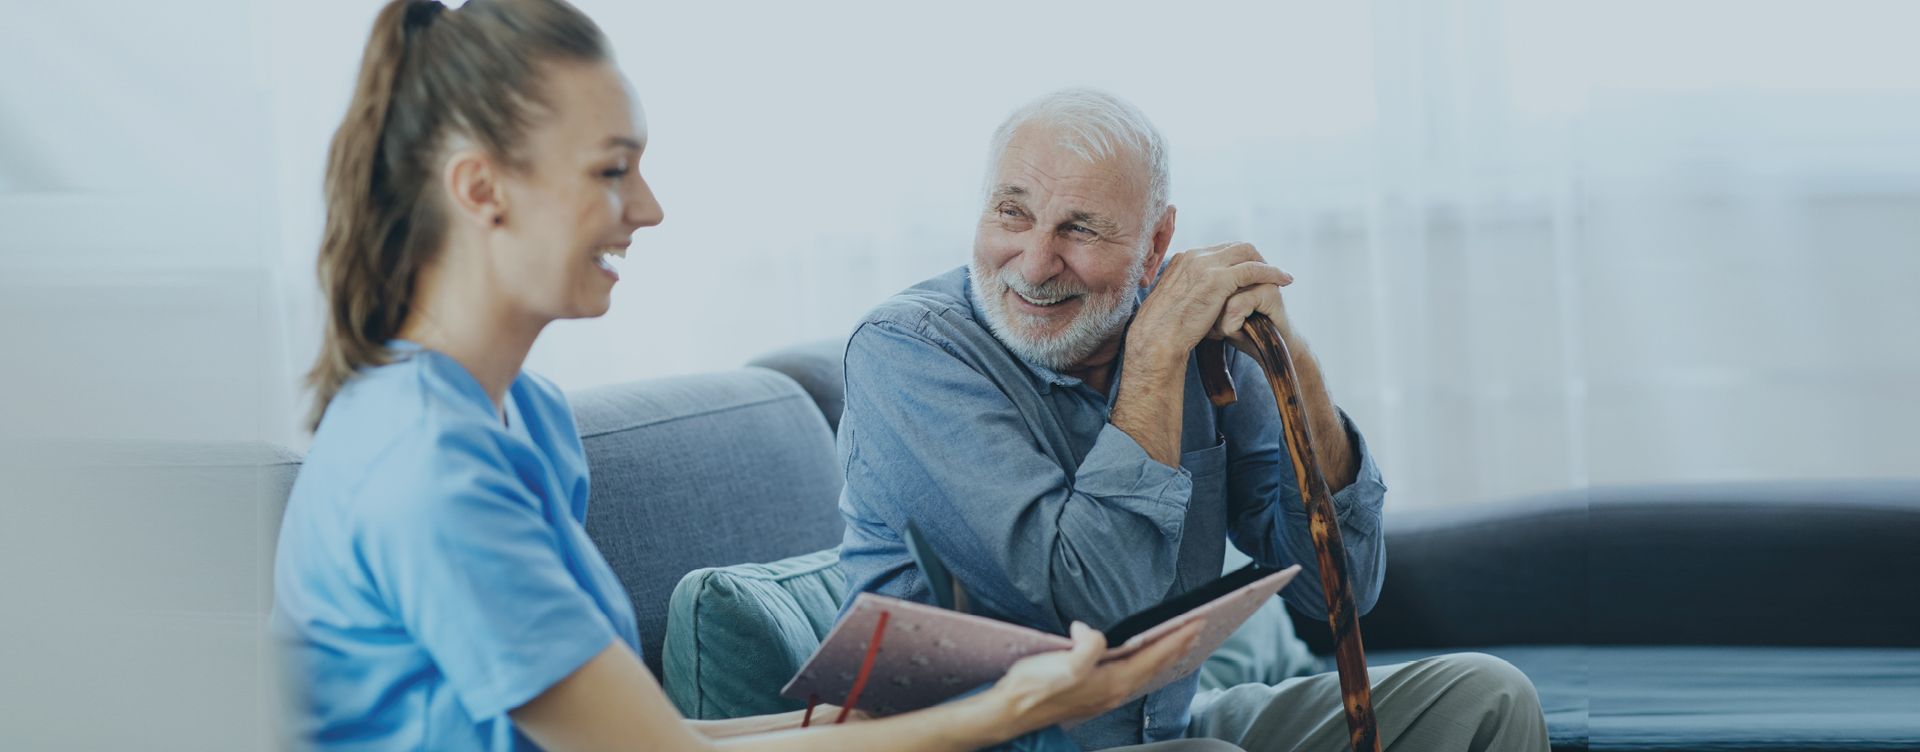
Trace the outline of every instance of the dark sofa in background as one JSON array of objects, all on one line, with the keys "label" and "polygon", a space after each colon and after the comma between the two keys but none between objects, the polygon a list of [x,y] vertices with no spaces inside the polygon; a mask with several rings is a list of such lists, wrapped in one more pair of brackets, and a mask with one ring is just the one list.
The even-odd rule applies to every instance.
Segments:
[{"label": "dark sofa in background", "polygon": [[[1857,750],[1920,749],[1920,480],[1596,488],[1468,508],[1396,513],[1388,515],[1388,567],[1381,600],[1361,622],[1372,662],[1388,663],[1441,652],[1473,650],[1501,656],[1528,673],[1540,692],[1557,749],[1660,750]],[[1326,626],[1295,617],[1298,632],[1318,654],[1330,649]]]}]

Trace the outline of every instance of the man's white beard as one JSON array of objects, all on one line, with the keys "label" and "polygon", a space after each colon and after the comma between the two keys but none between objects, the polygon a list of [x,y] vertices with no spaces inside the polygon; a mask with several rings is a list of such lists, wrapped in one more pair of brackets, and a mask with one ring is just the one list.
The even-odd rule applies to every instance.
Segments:
[{"label": "man's white beard", "polygon": [[[990,331],[1015,354],[1029,361],[1057,371],[1066,371],[1076,366],[1121,332],[1137,304],[1137,290],[1144,273],[1145,254],[1139,254],[1128,272],[1126,283],[1105,295],[1091,296],[1082,286],[1057,283],[1030,286],[1013,269],[1005,267],[996,275],[980,268],[977,258],[969,264],[974,302],[983,313]],[[1034,330],[1048,323],[1046,319],[1007,309],[1005,297],[1009,289],[1030,299],[1045,300],[1067,295],[1083,295],[1083,305],[1070,324],[1056,335],[1037,334]]]}]

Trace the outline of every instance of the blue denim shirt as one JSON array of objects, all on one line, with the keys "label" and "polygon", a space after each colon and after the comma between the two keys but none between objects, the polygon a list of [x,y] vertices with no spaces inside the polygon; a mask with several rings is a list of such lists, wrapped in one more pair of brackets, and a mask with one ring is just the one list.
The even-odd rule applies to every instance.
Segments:
[{"label": "blue denim shirt", "polygon": [[[1162,465],[1107,419],[1119,379],[1107,393],[1016,356],[992,335],[973,307],[967,269],[962,267],[902,292],[871,311],[851,335],[845,360],[845,407],[837,442],[846,477],[840,508],[847,523],[840,555],[854,593],[868,591],[928,602],[928,592],[899,535],[908,519],[915,520],[974,599],[976,611],[1059,634],[1075,619],[1103,629],[1127,615],[1220,575],[1228,540],[1263,566],[1302,564],[1305,571],[1281,594],[1294,608],[1318,617],[1326,614],[1315,555],[1273,397],[1257,363],[1230,348],[1229,365],[1240,400],[1224,409],[1212,408],[1189,358],[1179,468]],[[1360,613],[1371,610],[1384,573],[1384,547],[1378,526],[1386,487],[1363,439],[1342,414],[1359,463],[1357,481],[1333,495]],[[1072,729],[1074,739],[1091,749],[1184,737],[1197,676],[1191,676]]]}]

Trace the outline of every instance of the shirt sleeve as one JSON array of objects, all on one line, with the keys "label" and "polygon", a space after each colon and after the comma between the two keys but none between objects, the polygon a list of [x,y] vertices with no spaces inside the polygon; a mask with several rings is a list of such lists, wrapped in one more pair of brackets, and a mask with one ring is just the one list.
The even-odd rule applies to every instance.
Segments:
[{"label": "shirt sleeve", "polygon": [[370,476],[392,480],[363,488],[364,526],[356,532],[357,554],[387,607],[428,654],[473,719],[493,718],[525,703],[570,674],[617,639],[612,625],[566,568],[554,515],[565,515],[564,502],[547,503],[518,478],[503,440],[480,426],[443,432],[414,451],[389,454],[390,467]]},{"label": "shirt sleeve", "polygon": [[[1275,399],[1259,365],[1239,352],[1229,350],[1239,400],[1222,411],[1222,432],[1227,436],[1229,470],[1228,481],[1229,533],[1233,544],[1262,566],[1281,567],[1300,564],[1304,570],[1281,595],[1294,609],[1314,617],[1325,617],[1327,609],[1307,513],[1300,499],[1299,484],[1288,453]],[[1360,432],[1343,410],[1339,412],[1344,434],[1332,440],[1349,441],[1359,468],[1353,483],[1333,493],[1332,500],[1348,562],[1348,571],[1358,613],[1365,615],[1376,602],[1384,575],[1385,539],[1380,523],[1386,489],[1379,469]]]},{"label": "shirt sleeve", "polygon": [[[897,533],[912,518],[973,597],[997,613],[1062,631],[1070,617],[1105,625],[1164,597],[1172,585],[1192,482],[1186,470],[1155,463],[1129,435],[1108,424],[1073,473],[1037,450],[1030,420],[998,384],[907,323],[881,321],[864,324],[851,338],[846,358],[846,402],[840,431],[847,475],[842,504],[852,525],[871,530],[876,522]],[[912,374],[911,389],[895,385],[900,374]]]}]

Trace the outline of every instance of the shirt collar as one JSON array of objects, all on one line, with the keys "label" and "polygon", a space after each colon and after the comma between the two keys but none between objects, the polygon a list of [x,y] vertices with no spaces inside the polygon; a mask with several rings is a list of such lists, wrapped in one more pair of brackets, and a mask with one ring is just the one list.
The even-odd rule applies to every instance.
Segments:
[{"label": "shirt collar", "polygon": [[[392,337],[383,344],[393,354],[395,362],[417,358],[424,358],[429,367],[439,372],[473,407],[497,422],[500,417],[495,405],[483,386],[465,367],[451,357],[408,340]],[[519,417],[513,405],[513,389],[518,386],[519,380],[517,375],[504,400],[510,424],[519,422]]]}]

